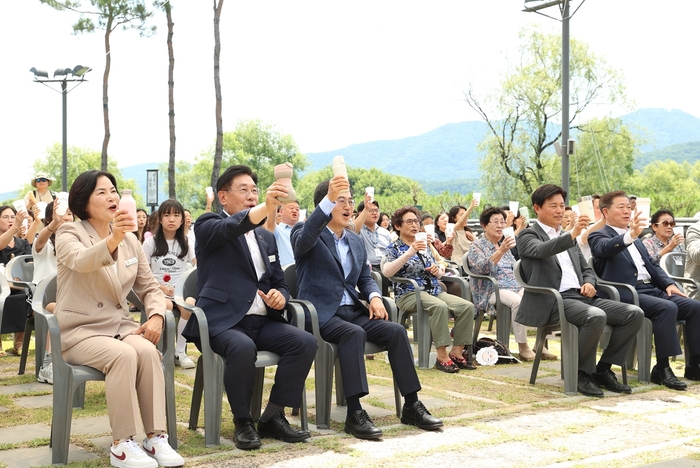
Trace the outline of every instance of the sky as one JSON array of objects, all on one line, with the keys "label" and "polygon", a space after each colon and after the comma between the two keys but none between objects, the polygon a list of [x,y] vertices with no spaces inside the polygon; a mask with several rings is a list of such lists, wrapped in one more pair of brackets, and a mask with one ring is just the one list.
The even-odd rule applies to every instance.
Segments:
[{"label": "sky", "polygon": [[[442,0],[430,2],[409,0],[316,0],[224,0],[221,21],[221,71],[224,131],[232,131],[240,119],[259,118],[292,135],[303,153],[334,150],[357,143],[419,135],[445,124],[480,119],[463,100],[463,94],[471,85],[480,94],[491,92],[515,57],[520,29],[537,24],[544,32],[561,32],[561,22],[523,11],[523,0]],[[60,93],[34,82],[30,67],[49,70],[87,64],[93,69],[82,84],[68,94],[68,144],[100,151],[104,133],[102,107],[102,79],[105,66],[104,31],[73,36],[74,13],[56,11],[36,0],[0,0],[0,62],[9,69],[0,74],[0,192],[17,189],[33,176],[32,162],[46,156],[46,149],[62,139],[62,102]],[[682,0],[667,3],[645,0],[572,0],[572,10],[581,6],[570,22],[571,37],[584,41],[611,66],[622,71],[632,107],[619,110],[618,115],[645,107],[676,108],[700,117],[700,93],[696,93],[698,67],[691,58],[698,43],[700,1]],[[166,25],[164,14],[158,13],[149,21],[159,29],[151,37],[140,37],[136,32],[117,30],[112,34],[109,97],[111,136],[108,153],[123,167],[149,162],[167,162],[169,152]],[[214,144],[216,134],[213,71],[213,0],[173,0],[177,159],[191,160]],[[545,11],[558,17],[556,7]],[[449,178],[460,177],[456,167]]]}]

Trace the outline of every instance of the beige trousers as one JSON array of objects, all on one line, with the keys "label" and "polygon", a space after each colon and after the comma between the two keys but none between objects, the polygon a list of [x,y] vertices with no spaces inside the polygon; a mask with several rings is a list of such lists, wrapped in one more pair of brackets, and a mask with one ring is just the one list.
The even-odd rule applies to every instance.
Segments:
[{"label": "beige trousers", "polygon": [[164,376],[161,363],[161,355],[154,345],[140,335],[129,335],[121,340],[104,336],[95,336],[82,341],[63,353],[64,360],[70,364],[90,366],[105,373],[106,398],[109,418],[114,440],[124,439],[141,432],[139,415],[146,433],[157,432],[167,432],[165,413],[165,391]]},{"label": "beige trousers", "polygon": [[[429,321],[434,344],[436,348],[453,344],[458,346],[472,344],[472,334],[474,319],[474,304],[460,297],[443,292],[436,297],[424,291],[420,291],[422,307],[429,316]],[[397,307],[402,310],[410,312],[416,311],[416,301],[415,292],[403,294],[396,302]],[[448,321],[450,311],[455,315],[454,328],[454,341],[450,336]]]}]

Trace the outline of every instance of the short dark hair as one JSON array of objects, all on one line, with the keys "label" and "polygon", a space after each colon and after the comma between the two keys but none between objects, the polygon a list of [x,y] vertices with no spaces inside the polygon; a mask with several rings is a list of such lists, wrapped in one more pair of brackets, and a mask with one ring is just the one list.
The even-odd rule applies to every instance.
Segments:
[{"label": "short dark hair", "polygon": [[661,216],[664,215],[668,215],[675,219],[675,217],[672,211],[664,209],[661,209],[657,211],[651,216],[650,223],[650,224],[654,224],[658,223]]},{"label": "short dark hair", "polygon": [[328,193],[329,184],[331,179],[327,179],[318,184],[315,189],[314,194],[314,206],[318,206],[323,199]]},{"label": "short dark hair", "polygon": [[592,195],[591,196],[592,200],[600,199],[601,197],[602,196],[596,193]]},{"label": "short dark hair", "polygon": [[88,220],[90,216],[87,211],[89,200],[96,186],[98,179],[103,176],[108,178],[118,192],[116,180],[112,174],[105,171],[91,170],[82,173],[76,178],[71,187],[69,194],[69,198],[68,202],[70,211],[81,220]]},{"label": "short dark hair", "polygon": [[416,216],[420,221],[421,215],[419,210],[414,206],[404,206],[404,207],[397,209],[393,214],[391,218],[391,224],[396,227],[402,226],[403,222],[403,217],[406,213],[410,212],[416,215]]},{"label": "short dark hair", "polygon": [[240,175],[247,175],[251,177],[256,185],[258,182],[257,175],[253,172],[251,168],[245,165],[234,165],[227,168],[225,172],[218,178],[217,183],[217,192],[229,188],[232,180],[236,177]]},{"label": "short dark hair", "polygon": [[490,221],[492,216],[500,214],[503,218],[505,220],[507,216],[504,210],[498,207],[492,207],[484,209],[481,214],[479,218],[480,224],[484,228]]},{"label": "short dark hair", "polygon": [[608,209],[612,206],[614,198],[623,197],[627,198],[626,192],[622,190],[618,190],[616,191],[609,192],[600,197],[599,205],[599,209],[602,213],[603,208],[608,208]]},{"label": "short dark hair", "polygon": [[631,194],[628,198],[630,199],[628,200],[632,200],[632,199],[636,200],[637,198],[636,196],[632,195]]},{"label": "short dark hair", "polygon": [[531,196],[531,200],[533,207],[536,205],[542,207],[546,200],[558,194],[562,196],[565,200],[567,196],[567,192],[561,187],[553,184],[546,184],[541,186],[534,191]]},{"label": "short dark hair", "polygon": [[425,221],[425,220],[430,219],[434,220],[433,216],[431,214],[427,213],[425,214],[424,214],[420,217],[421,223],[421,225],[423,225]]},{"label": "short dark hair", "polygon": [[[360,202],[360,203],[357,207],[357,211],[358,213],[363,211],[364,209],[364,200]],[[371,203],[379,209],[380,207],[379,203],[375,200],[374,199]]]},{"label": "short dark hair", "polygon": [[8,209],[11,209],[16,216],[16,214],[17,212],[13,206],[7,205],[2,205],[4,206],[0,206],[0,215],[1,213]]},{"label": "short dark hair", "polygon": [[572,207],[567,205],[566,207],[565,205],[565,211],[573,211]]},{"label": "short dark hair", "polygon": [[[456,223],[457,221],[457,216],[460,210],[465,210],[466,212],[467,208],[466,207],[461,205],[459,205],[451,207],[448,213],[448,223]],[[465,222],[464,226],[464,230],[470,232],[472,232],[471,228]]]}]

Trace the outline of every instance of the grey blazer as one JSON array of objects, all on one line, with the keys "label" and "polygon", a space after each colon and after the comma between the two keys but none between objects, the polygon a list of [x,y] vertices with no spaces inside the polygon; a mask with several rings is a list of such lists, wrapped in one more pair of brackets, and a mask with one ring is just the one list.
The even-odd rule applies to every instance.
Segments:
[{"label": "grey blazer", "polygon": [[[586,260],[576,242],[570,235],[566,234],[551,240],[537,222],[530,227],[525,229],[517,236],[517,246],[521,261],[521,270],[524,280],[530,285],[559,289],[562,277],[562,269],[556,255],[567,250],[570,257],[580,284],[588,283],[596,287],[595,273],[587,264]],[[516,321],[527,326],[542,326],[559,322],[559,317],[555,298],[551,295],[525,291],[520,306]]]}]

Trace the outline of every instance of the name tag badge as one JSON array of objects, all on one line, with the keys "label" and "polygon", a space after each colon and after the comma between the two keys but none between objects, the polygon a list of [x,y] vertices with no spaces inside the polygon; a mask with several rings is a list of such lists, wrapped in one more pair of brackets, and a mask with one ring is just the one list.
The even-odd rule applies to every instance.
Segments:
[{"label": "name tag badge", "polygon": [[268,255],[268,259],[270,263],[272,263],[276,261],[276,256],[274,255],[270,255],[269,257]]},{"label": "name tag badge", "polygon": [[683,266],[683,259],[680,257],[674,256],[674,260],[675,264],[679,266]]},{"label": "name tag badge", "polygon": [[138,261],[137,257],[133,257],[125,261],[125,264],[127,267],[137,263]]},{"label": "name tag badge", "polygon": [[374,250],[375,254],[375,256],[379,257],[383,256],[381,254],[381,250],[379,248],[375,248]]}]

